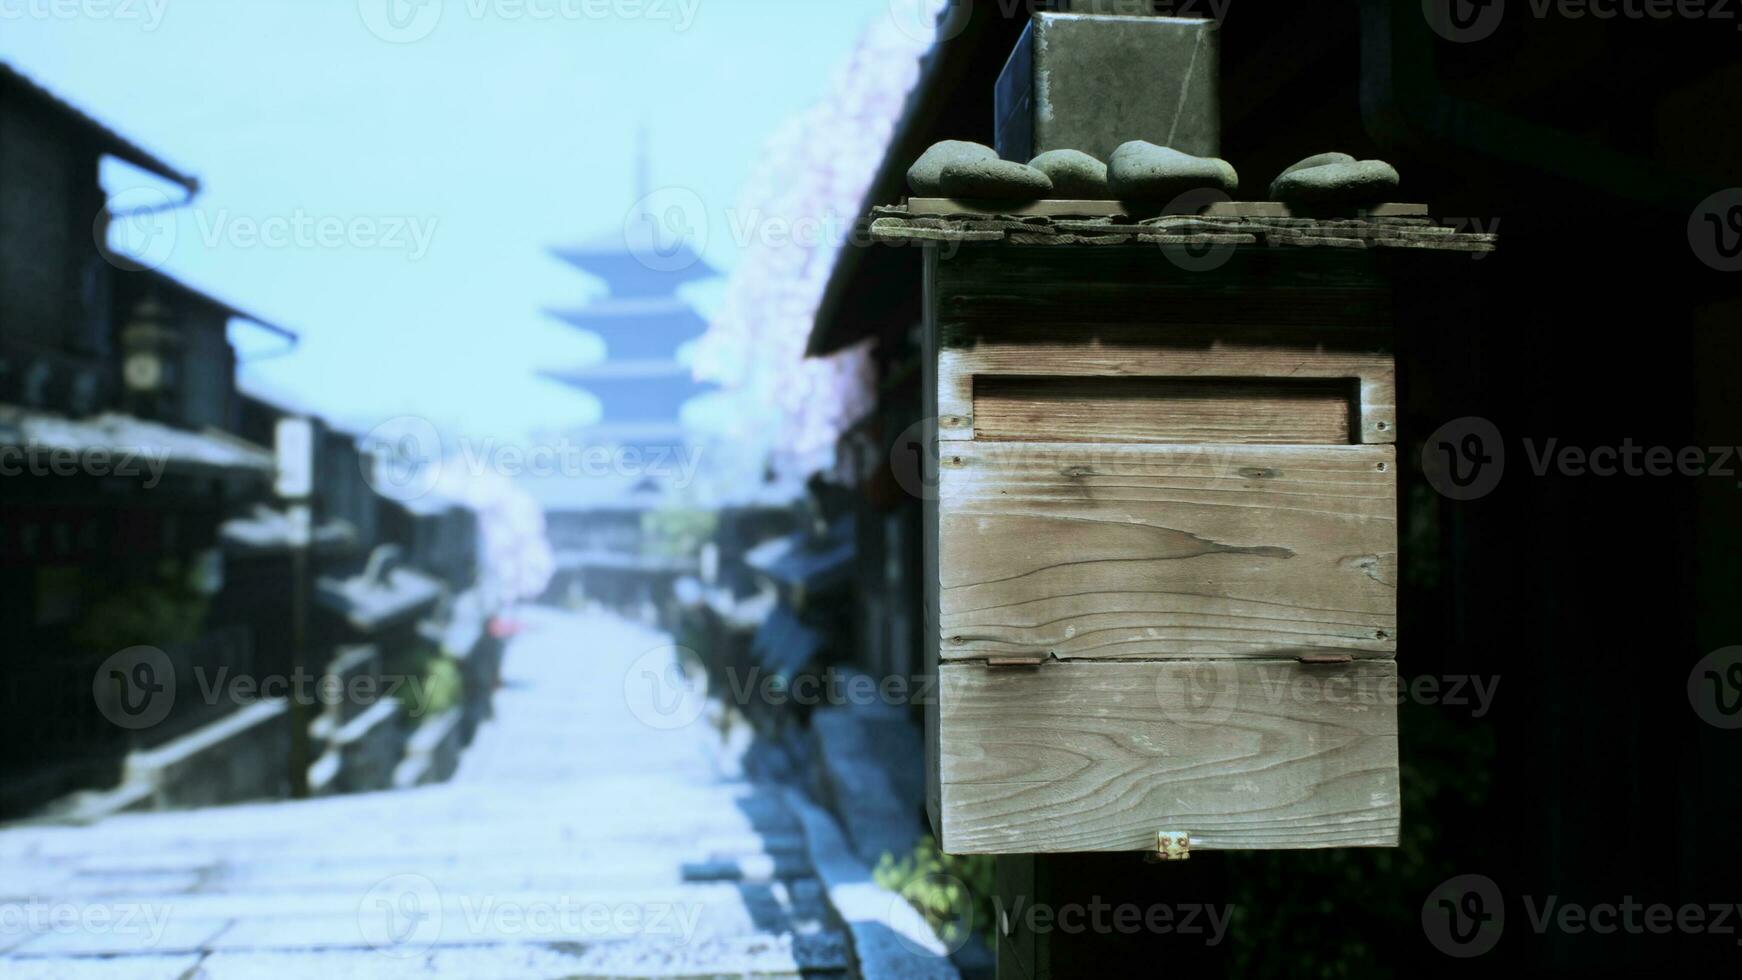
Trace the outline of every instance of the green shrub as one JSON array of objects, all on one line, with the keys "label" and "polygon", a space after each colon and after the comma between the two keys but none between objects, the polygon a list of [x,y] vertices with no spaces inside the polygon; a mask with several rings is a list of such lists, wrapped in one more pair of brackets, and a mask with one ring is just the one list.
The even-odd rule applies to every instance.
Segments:
[{"label": "green shrub", "polygon": [[994,939],[994,861],[990,855],[953,856],[939,851],[933,838],[927,835],[917,843],[912,853],[899,859],[891,854],[884,854],[874,872],[874,879],[881,886],[899,894],[923,914],[946,944],[954,945],[962,939],[964,929],[978,928],[989,945]]}]

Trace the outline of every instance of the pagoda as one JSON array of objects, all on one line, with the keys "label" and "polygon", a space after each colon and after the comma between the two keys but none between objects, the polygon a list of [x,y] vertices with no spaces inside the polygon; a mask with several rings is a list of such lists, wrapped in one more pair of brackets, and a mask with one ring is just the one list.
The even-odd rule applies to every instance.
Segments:
[{"label": "pagoda", "polygon": [[541,372],[544,376],[594,395],[602,405],[602,421],[584,431],[587,439],[594,442],[645,448],[681,446],[687,442],[679,415],[684,403],[715,388],[695,380],[689,368],[676,360],[680,346],[703,335],[707,322],[675,292],[685,284],[718,275],[692,248],[683,229],[662,226],[663,217],[647,210],[648,172],[645,132],[638,152],[637,205],[620,231],[609,233],[579,246],[552,249],[556,257],[605,281],[608,295],[582,307],[547,310],[556,319],[599,336],[606,346],[606,360],[591,366]]}]

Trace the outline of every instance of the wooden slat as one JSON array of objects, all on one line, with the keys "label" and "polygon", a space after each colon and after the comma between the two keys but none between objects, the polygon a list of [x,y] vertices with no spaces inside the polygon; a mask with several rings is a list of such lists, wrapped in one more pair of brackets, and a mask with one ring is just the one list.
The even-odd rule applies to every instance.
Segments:
[{"label": "wooden slat", "polygon": [[970,664],[944,665],[941,688],[942,846],[947,853],[1041,853],[1075,851],[1134,851],[1152,848],[1158,829],[1188,831],[1197,850],[1397,845],[1400,822],[1392,661],[1318,668],[1288,663],[1182,663],[1054,664],[1025,671]]},{"label": "wooden slat", "polygon": [[1107,377],[1101,376],[1053,377],[981,375],[973,383],[973,429],[976,440],[1191,444],[1351,444],[1358,399],[1352,380],[1319,379]]},{"label": "wooden slat", "polygon": [[[1159,209],[1143,209],[1115,200],[1050,199],[1027,202],[938,198],[910,198],[906,200],[907,213],[916,216],[955,216],[997,214],[1010,215],[1107,217],[1157,214]],[[1266,201],[1227,201],[1213,203],[1194,213],[1216,217],[1266,217],[1281,218],[1301,216],[1286,203]],[[1412,217],[1429,215],[1428,205],[1420,203],[1384,203],[1349,213],[1369,217]]]},{"label": "wooden slat", "polygon": [[1395,448],[1387,446],[1188,446],[943,442],[940,449],[938,540],[940,654],[945,660],[1051,656],[1071,659],[1269,657],[1335,652],[1380,659],[1396,650],[1395,577],[1396,573]]},{"label": "wooden slat", "polygon": [[[924,670],[927,676],[936,677],[940,660],[938,644],[940,607],[939,585],[937,576],[939,512],[936,494],[922,495],[921,541],[924,632],[923,639]],[[939,258],[935,249],[928,249],[923,262],[923,287],[928,300],[924,305],[924,321],[921,332],[920,373],[921,417],[931,420],[926,435],[935,446],[940,436],[937,426],[939,381],[938,334],[934,317],[935,305],[928,299],[935,294]],[[942,797],[939,776],[939,723],[937,698],[929,698],[924,705],[926,740],[924,763],[927,813],[934,838],[940,835]],[[938,487],[938,457],[929,451],[919,453],[923,487]]]},{"label": "wooden slat", "polygon": [[[985,426],[975,420],[976,377],[984,381],[988,376],[1142,378],[1242,378],[1297,382],[1307,380],[1349,380],[1355,385],[1358,423],[1353,432],[1353,441],[1378,444],[1395,443],[1395,370],[1393,356],[1380,350],[1335,350],[1278,337],[1268,346],[1226,343],[1200,331],[1171,331],[1158,337],[1155,331],[1103,331],[1104,339],[1094,341],[989,339],[969,348],[950,349],[939,352],[939,426],[946,439],[977,438]],[[1230,441],[1321,442],[1330,440],[1287,438],[1294,421],[1271,416],[1282,427],[1275,438],[1243,438]],[[1095,429],[1087,428],[1067,441],[1095,438]],[[1104,441],[1117,441],[1117,430],[1110,430]]]},{"label": "wooden slat", "polygon": [[1109,246],[1096,249],[1016,249],[968,244],[938,262],[935,314],[940,346],[949,350],[991,340],[1119,341],[1147,331],[1152,341],[1165,342],[1174,331],[1248,344],[1264,343],[1279,335],[1337,349],[1368,349],[1387,338],[1394,313],[1392,290],[1379,276],[1374,253],[1308,249],[1240,249],[1214,270],[1191,271],[1176,266],[1154,245]]}]

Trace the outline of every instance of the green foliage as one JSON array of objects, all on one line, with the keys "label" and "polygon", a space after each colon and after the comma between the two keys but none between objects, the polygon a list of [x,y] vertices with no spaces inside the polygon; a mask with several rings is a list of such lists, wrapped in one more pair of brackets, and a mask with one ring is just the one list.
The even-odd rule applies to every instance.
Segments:
[{"label": "green foliage", "polygon": [[390,675],[406,677],[406,682],[399,685],[395,693],[409,719],[418,720],[445,712],[462,704],[465,692],[464,678],[458,661],[442,652],[433,644],[419,644],[392,658],[384,672]]},{"label": "green foliage", "polygon": [[1490,726],[1455,722],[1440,708],[1405,701],[1399,708],[1403,828],[1398,849],[1338,849],[1321,851],[1231,852],[1224,857],[1235,907],[1229,934],[1234,944],[1230,975],[1248,977],[1346,978],[1390,974],[1421,934],[1420,909],[1431,889],[1447,878],[1481,864],[1479,835],[1459,835],[1456,828],[1473,824],[1483,815],[1495,750]]},{"label": "green foliage", "polygon": [[161,562],[152,579],[113,584],[88,606],[73,629],[71,638],[78,649],[92,653],[109,653],[139,645],[163,647],[191,641],[201,634],[209,604],[208,598],[187,588],[178,562]]},{"label": "green foliage", "polygon": [[923,914],[946,943],[953,944],[963,937],[963,930],[978,925],[987,943],[993,942],[994,904],[993,858],[988,855],[953,856],[939,851],[933,838],[927,835],[918,842],[910,855],[897,859],[891,854],[884,854],[874,872],[874,879],[881,886],[899,894]]},{"label": "green foliage", "polygon": [[684,558],[696,556],[703,545],[712,539],[717,530],[718,516],[716,511],[672,506],[649,512],[642,516],[642,528],[647,554],[660,557]]}]

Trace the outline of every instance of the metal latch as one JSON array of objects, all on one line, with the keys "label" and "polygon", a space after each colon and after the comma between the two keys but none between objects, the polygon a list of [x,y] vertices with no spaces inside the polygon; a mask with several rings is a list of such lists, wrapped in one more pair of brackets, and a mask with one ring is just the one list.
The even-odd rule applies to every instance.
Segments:
[{"label": "metal latch", "polygon": [[1163,830],[1157,832],[1156,849],[1146,856],[1153,863],[1189,860],[1190,856],[1191,840],[1188,832]]}]

